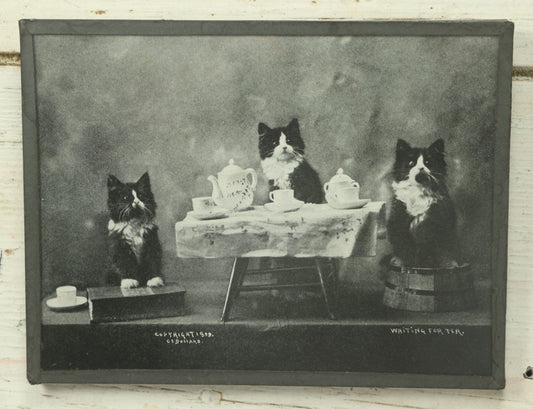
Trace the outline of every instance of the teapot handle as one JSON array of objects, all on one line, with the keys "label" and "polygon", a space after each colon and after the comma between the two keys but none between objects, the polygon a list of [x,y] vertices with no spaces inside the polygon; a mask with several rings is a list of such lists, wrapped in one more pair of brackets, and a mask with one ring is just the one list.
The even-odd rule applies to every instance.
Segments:
[{"label": "teapot handle", "polygon": [[254,190],[255,190],[257,183],[258,180],[256,171],[254,169],[250,168],[249,168],[245,170],[246,174],[246,176],[251,175],[252,178],[251,183],[251,189]]},{"label": "teapot handle", "polygon": [[360,187],[360,186],[358,182],[354,181],[352,183],[353,187],[361,188]]},{"label": "teapot handle", "polygon": [[324,191],[327,192],[329,187],[329,182],[326,182],[324,185]]}]

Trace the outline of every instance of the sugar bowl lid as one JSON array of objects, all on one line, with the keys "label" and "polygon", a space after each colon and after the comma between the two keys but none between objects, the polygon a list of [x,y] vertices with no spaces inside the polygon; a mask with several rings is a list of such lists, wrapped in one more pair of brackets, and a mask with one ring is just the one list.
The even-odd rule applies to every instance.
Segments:
[{"label": "sugar bowl lid", "polygon": [[228,176],[233,175],[244,172],[244,170],[239,166],[234,164],[234,159],[229,159],[229,164],[222,169],[219,173],[219,175]]},{"label": "sugar bowl lid", "polygon": [[353,182],[353,179],[348,176],[349,175],[344,174],[344,172],[342,168],[339,168],[336,173],[330,180],[330,184],[334,183],[343,182]]}]

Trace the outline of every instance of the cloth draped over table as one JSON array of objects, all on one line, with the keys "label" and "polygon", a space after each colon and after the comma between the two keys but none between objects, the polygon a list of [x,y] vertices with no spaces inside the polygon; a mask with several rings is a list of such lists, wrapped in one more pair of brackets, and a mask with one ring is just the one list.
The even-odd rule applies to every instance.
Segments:
[{"label": "cloth draped over table", "polygon": [[384,221],[384,202],[372,202],[359,209],[334,209],[326,204],[306,204],[298,211],[283,213],[274,213],[261,206],[256,206],[249,210],[233,213],[224,218],[208,220],[198,220],[189,214],[175,226],[177,253],[178,257],[187,258],[256,257],[332,257],[345,258],[353,256],[375,256],[378,225]]}]

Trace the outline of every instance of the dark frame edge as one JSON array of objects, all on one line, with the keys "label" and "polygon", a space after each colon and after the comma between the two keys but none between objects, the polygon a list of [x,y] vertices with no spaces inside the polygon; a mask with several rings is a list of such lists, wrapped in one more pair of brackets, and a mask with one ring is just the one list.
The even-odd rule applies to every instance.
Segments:
[{"label": "dark frame edge", "polygon": [[[459,36],[489,35],[499,37],[497,90],[498,102],[496,113],[498,121],[495,144],[494,188],[493,207],[498,212],[493,212],[492,273],[494,291],[492,299],[493,326],[492,333],[492,376],[466,376],[366,373],[285,373],[262,371],[247,372],[243,371],[152,370],[44,371],[40,368],[41,308],[40,298],[41,278],[40,243],[40,179],[36,80],[34,46],[34,34],[66,34],[87,35],[118,22],[116,26],[101,35],[134,35],[125,29],[128,24],[140,24],[144,36],[153,29],[156,35],[172,34],[176,21],[87,20],[19,20],[20,29],[24,164],[24,207],[25,229],[27,348],[27,377],[30,384],[47,383],[168,383],[199,384],[284,385],[413,387],[417,384],[427,388],[503,389],[505,385],[505,321],[509,192],[509,171],[512,59],[512,50],[514,23],[505,20],[451,21],[422,21],[425,31],[415,35],[430,35],[424,32],[451,23],[455,28],[450,35]],[[177,26],[205,35],[232,35],[234,32],[215,32],[228,23],[237,24],[242,35],[251,34],[248,27],[259,22],[241,21],[180,21]],[[373,20],[356,23],[365,27],[355,35],[370,35],[370,26],[391,25],[402,30],[393,35],[413,35],[413,28],[420,24],[414,21],[389,21]],[[290,21],[259,21],[262,30],[271,29],[277,24],[295,23]],[[355,23],[344,19],[340,22],[320,22],[325,27],[338,24],[344,27]],[[317,21],[296,21],[301,26],[316,25]],[[473,29],[458,28],[466,23],[474,23]],[[328,35],[343,35],[342,31],[331,31]]]},{"label": "dark frame edge", "polygon": [[249,35],[291,36],[339,36],[343,35],[368,36],[500,36],[506,29],[507,20],[498,19],[488,20],[432,20],[428,19],[406,20],[375,19],[361,20],[349,20],[343,19],[333,20],[325,19],[277,20],[89,20],[77,20],[59,19],[55,20],[39,19],[29,19],[20,21],[31,34],[48,35],[66,34],[85,35],[207,35],[226,36]]},{"label": "dark frame edge", "polygon": [[99,384],[147,384],[202,385],[253,385],[286,386],[296,387],[301,386],[341,387],[381,387],[435,389],[501,389],[501,386],[493,376],[471,376],[408,374],[402,373],[348,372],[289,372],[267,371],[195,370],[118,370],[46,371],[42,371],[42,382],[54,384],[86,383]]},{"label": "dark frame edge", "polygon": [[26,297],[26,344],[27,366],[27,378],[30,384],[37,384],[42,382],[42,371],[40,365],[41,314],[41,302],[33,302],[40,299],[41,279],[40,234],[40,186],[38,140],[38,129],[36,83],[34,48],[34,39],[26,20],[19,20],[21,61],[22,116],[23,136],[23,160],[25,243]]},{"label": "dark frame edge", "polygon": [[506,318],[506,299],[508,259],[508,232],[509,196],[510,144],[512,85],[512,68],[514,23],[507,21],[499,37],[498,64],[498,77],[497,94],[498,102],[496,110],[497,125],[495,143],[494,168],[493,225],[492,248],[492,258],[491,263],[493,286],[492,309],[493,322],[492,337],[492,371],[496,388],[502,390],[505,386],[505,340]]}]

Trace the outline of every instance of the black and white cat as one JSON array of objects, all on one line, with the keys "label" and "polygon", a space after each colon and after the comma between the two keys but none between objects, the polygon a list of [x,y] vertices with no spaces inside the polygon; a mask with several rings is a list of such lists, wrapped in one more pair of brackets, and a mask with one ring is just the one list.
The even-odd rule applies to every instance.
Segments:
[{"label": "black and white cat", "polygon": [[309,165],[304,156],[305,144],[300,135],[298,120],[294,119],[285,127],[271,129],[263,123],[259,123],[258,129],[259,137],[259,149],[262,169],[269,182],[269,191],[280,189],[293,189],[295,198],[307,203],[322,203],[324,199],[324,192],[317,172]]},{"label": "black and white cat", "polygon": [[418,267],[450,267],[457,266],[458,256],[456,233],[456,214],[445,183],[446,165],[443,140],[439,139],[428,148],[415,148],[399,138],[396,149],[396,159],[393,169],[392,189],[394,196],[387,225],[388,236],[394,251],[395,261],[403,266]]},{"label": "black and white cat", "polygon": [[121,288],[132,288],[140,286],[158,287],[165,285],[161,275],[162,261],[162,250],[158,235],[158,227],[153,221],[156,211],[156,203],[152,192],[148,173],[144,173],[136,183],[123,183],[110,174],[107,181],[108,191],[108,207],[110,215],[108,226],[108,233],[110,241],[110,252],[114,278],[119,279]]}]

